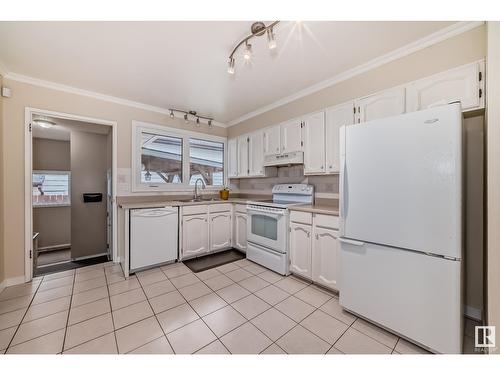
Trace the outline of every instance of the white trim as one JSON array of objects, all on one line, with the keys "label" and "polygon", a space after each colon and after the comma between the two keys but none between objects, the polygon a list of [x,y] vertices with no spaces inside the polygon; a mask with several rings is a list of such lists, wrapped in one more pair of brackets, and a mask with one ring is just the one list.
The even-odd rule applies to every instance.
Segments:
[{"label": "white trim", "polygon": [[478,321],[482,321],[482,310],[471,306],[465,305],[464,308],[464,315],[474,320]]},{"label": "white trim", "polygon": [[[8,72],[2,78],[32,85],[69,93],[88,97],[121,105],[158,113],[166,115],[170,115],[170,111],[166,108],[159,107],[134,101],[100,93],[82,89],[67,85],[61,84],[55,82],[43,80],[36,78],[12,72]],[[214,120],[212,122],[213,126],[227,128],[226,124]],[[206,123],[208,121],[200,118],[200,122]]]},{"label": "white trim", "polygon": [[4,279],[4,281],[0,283],[0,293],[6,288],[12,286],[22,284],[25,282],[25,277],[23,276],[17,276],[19,277],[7,278],[9,279]]},{"label": "white trim", "polygon": [[32,261],[29,256],[29,253],[32,249],[32,238],[33,234],[32,219],[32,164],[32,135],[29,131],[29,126],[33,114],[37,114],[41,115],[102,125],[111,126],[112,132],[112,232],[112,251],[113,261],[117,262],[119,259],[118,253],[117,212],[116,198],[117,194],[117,159],[118,125],[116,121],[107,120],[65,113],[35,108],[27,107],[25,109],[25,230],[25,274],[22,279],[27,282],[31,280],[33,276]]},{"label": "white trim", "polygon": [[485,21],[464,21],[456,23],[390,52],[348,70],[332,77],[326,80],[310,86],[293,94],[241,116],[226,123],[228,127],[234,126],[244,121],[276,108],[317,92],[321,90],[339,83],[388,63],[406,56],[433,45],[478,27],[483,25]]},{"label": "white trim", "polygon": [[[140,141],[137,137],[138,131],[155,132],[153,133],[173,137],[178,137],[183,139],[183,158],[189,159],[189,144],[186,138],[193,138],[223,143],[224,151],[224,166],[223,177],[224,175],[223,186],[227,185],[227,137],[219,136],[170,127],[141,121],[133,120],[132,123],[131,147],[132,145],[131,156],[131,172],[130,181],[131,193],[139,193],[153,192],[157,193],[164,192],[176,192],[181,193],[192,192],[195,187],[190,185],[186,178],[189,176],[189,163],[182,163],[183,170],[184,182],[179,184],[169,184],[159,185],[155,187],[140,183],[136,180],[136,176],[140,163],[139,159],[140,155]],[[219,191],[222,186],[208,186],[203,190],[210,192]]]}]

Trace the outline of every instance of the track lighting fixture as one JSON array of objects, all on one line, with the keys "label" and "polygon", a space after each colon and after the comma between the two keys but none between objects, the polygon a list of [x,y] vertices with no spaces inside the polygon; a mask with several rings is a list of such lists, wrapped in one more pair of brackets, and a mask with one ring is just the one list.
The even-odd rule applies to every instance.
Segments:
[{"label": "track lighting fixture", "polygon": [[245,44],[245,48],[243,56],[245,60],[250,60],[252,56],[252,45],[247,42]]},{"label": "track lighting fixture", "polygon": [[209,127],[212,127],[213,123],[213,118],[206,116],[199,115],[196,111],[188,111],[172,108],[169,109],[169,114],[171,118],[175,118],[175,114],[178,113],[182,114],[185,123],[188,124],[190,120],[195,122],[196,126],[200,126],[202,121],[200,120],[204,120],[203,122],[208,124]]},{"label": "track lighting fixture", "polygon": [[273,30],[274,26],[278,24],[280,21],[275,21],[266,26],[263,22],[256,22],[252,24],[251,29],[251,34],[246,37],[236,44],[229,56],[228,63],[228,67],[227,71],[231,75],[235,73],[235,60],[234,55],[240,46],[244,45],[243,57],[245,61],[249,61],[252,57],[252,44],[249,42],[252,38],[262,36],[267,33],[268,44],[268,48],[272,50],[276,48],[277,44]]}]

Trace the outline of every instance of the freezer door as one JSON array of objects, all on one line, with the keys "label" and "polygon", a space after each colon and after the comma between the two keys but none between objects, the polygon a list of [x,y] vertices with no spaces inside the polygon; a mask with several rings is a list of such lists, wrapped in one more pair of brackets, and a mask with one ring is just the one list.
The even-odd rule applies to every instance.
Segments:
[{"label": "freezer door", "polygon": [[349,126],[342,129],[345,136],[342,153],[343,161],[340,180],[341,212],[341,236],[349,238],[461,259],[462,165],[462,116],[459,103],[393,117]]},{"label": "freezer door", "polygon": [[461,284],[461,262],[427,255],[421,253],[364,243],[358,243],[341,239],[340,248],[340,304],[345,308],[377,324],[387,328],[435,352],[442,353],[461,353],[462,335]]}]

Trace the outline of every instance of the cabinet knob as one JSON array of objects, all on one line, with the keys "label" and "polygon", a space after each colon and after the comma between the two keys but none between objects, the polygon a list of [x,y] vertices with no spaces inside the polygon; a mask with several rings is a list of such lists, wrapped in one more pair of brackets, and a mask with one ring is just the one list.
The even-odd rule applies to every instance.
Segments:
[{"label": "cabinet knob", "polygon": [[315,236],[317,240],[319,239],[319,235],[317,233],[316,236]]},{"label": "cabinet knob", "polygon": [[322,171],[324,168],[324,166],[321,166]]},{"label": "cabinet knob", "polygon": [[334,167],[331,165],[329,165],[329,168],[332,169]]},{"label": "cabinet knob", "polygon": [[309,239],[310,235],[310,232],[307,232],[307,236]]},{"label": "cabinet knob", "polygon": [[279,151],[279,147],[278,148],[277,146],[276,151]]}]

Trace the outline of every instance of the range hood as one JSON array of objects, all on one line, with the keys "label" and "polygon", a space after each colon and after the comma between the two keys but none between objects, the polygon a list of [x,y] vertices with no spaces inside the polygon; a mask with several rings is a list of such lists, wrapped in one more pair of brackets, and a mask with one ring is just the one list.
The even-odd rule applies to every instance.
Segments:
[{"label": "range hood", "polygon": [[279,166],[286,165],[303,164],[304,155],[302,151],[296,151],[298,152],[283,153],[285,154],[269,155],[264,157],[264,166]]}]

